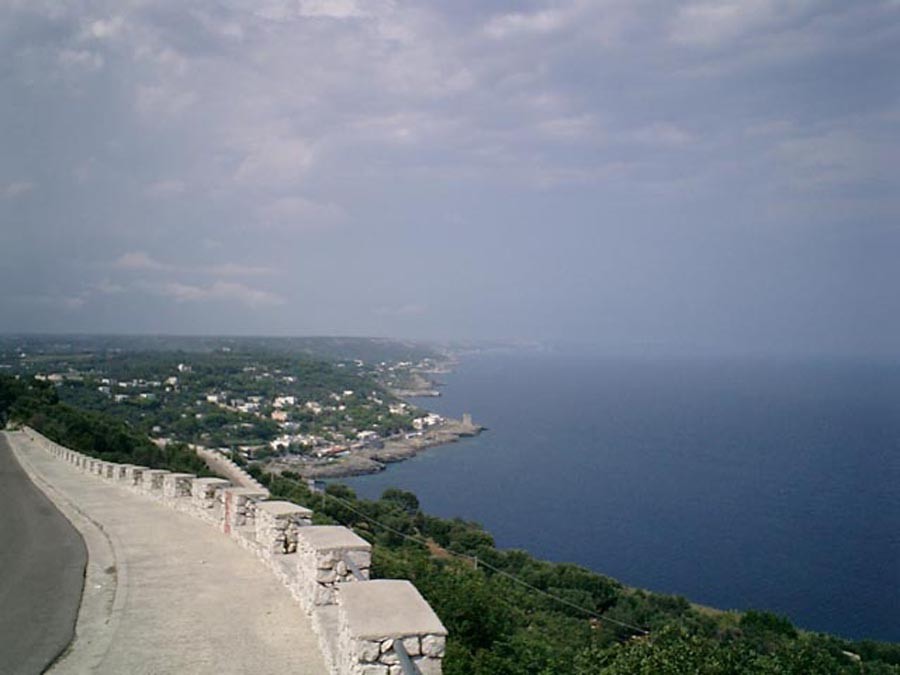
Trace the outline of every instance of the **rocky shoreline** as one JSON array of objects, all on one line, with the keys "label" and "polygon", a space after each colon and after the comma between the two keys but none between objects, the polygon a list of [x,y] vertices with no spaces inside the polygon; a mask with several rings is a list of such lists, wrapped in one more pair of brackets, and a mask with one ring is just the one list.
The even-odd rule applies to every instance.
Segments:
[{"label": "rocky shoreline", "polygon": [[380,472],[387,468],[388,464],[406,460],[429,448],[456,442],[463,438],[476,436],[486,429],[482,426],[465,420],[446,418],[442,423],[422,432],[421,435],[397,437],[385,440],[383,447],[358,450],[346,456],[333,459],[312,459],[300,457],[294,459],[272,461],[265,467],[268,472],[278,473],[286,470],[296,472],[309,479],[339,478]]}]

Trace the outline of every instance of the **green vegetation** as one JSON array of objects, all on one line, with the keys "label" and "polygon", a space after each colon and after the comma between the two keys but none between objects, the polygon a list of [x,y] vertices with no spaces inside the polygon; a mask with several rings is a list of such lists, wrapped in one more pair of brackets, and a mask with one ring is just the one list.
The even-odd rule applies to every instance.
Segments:
[{"label": "green vegetation", "polygon": [[120,421],[103,414],[79,409],[59,402],[55,388],[47,383],[32,381],[23,382],[0,374],[0,421],[27,424],[52,440],[65,446],[104,460],[121,463],[131,463],[152,468],[163,468],[203,475],[212,475],[200,458],[183,444],[173,443],[162,449],[145,437],[135,433]]},{"label": "green vegetation", "polygon": [[373,573],[377,576],[412,580],[448,627],[451,635],[444,670],[447,675],[495,675],[570,674],[583,675],[779,673],[783,674],[900,673],[900,645],[850,641],[795,629],[787,619],[765,612],[717,612],[695,608],[686,599],[627,588],[618,582],[575,565],[543,562],[522,551],[497,549],[490,535],[475,523],[437,518],[421,512],[415,494],[388,489],[378,501],[359,500],[347,486],[329,484],[325,495],[313,494],[296,474],[271,475],[255,471],[258,478],[268,486],[274,496],[314,508],[317,523],[340,523],[351,527],[374,544]]}]

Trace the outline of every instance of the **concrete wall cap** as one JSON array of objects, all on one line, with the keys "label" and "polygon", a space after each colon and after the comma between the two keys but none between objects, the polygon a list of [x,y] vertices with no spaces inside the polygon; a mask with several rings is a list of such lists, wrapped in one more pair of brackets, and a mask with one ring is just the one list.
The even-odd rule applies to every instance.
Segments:
[{"label": "concrete wall cap", "polygon": [[298,514],[307,517],[312,517],[312,511],[304,507],[285,501],[268,501],[258,505],[257,510],[267,513],[273,516]]},{"label": "concrete wall cap", "polygon": [[222,478],[206,477],[200,478],[195,478],[192,482],[196,484],[203,485],[231,485],[230,481],[226,479]]},{"label": "concrete wall cap", "polygon": [[316,550],[337,549],[371,549],[371,545],[365,540],[344,526],[310,526],[300,529],[297,534],[299,543],[301,541]]},{"label": "concrete wall cap", "polygon": [[268,492],[259,489],[243,487],[227,487],[223,488],[223,492],[235,495],[244,496],[250,498],[263,498],[268,496]]},{"label": "concrete wall cap", "polygon": [[356,639],[381,639],[392,636],[401,637],[416,635],[447,635],[447,631],[433,610],[409,580],[373,580],[342,584],[337,587],[337,599],[351,636]]}]

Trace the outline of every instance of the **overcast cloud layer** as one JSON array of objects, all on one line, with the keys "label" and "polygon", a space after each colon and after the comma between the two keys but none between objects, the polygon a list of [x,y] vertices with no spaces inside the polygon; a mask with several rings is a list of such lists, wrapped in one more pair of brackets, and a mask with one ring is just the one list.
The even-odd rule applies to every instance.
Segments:
[{"label": "overcast cloud layer", "polygon": [[557,2],[350,0],[111,1],[0,0],[0,332],[41,331],[382,335],[448,338],[510,337],[583,340],[610,349],[899,354],[900,341],[900,2],[783,0],[729,1],[610,0]]}]

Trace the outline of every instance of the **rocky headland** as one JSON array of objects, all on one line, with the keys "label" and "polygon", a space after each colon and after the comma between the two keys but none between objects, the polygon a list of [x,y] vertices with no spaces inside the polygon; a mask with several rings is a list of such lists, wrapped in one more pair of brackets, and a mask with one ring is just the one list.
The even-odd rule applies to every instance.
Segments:
[{"label": "rocky headland", "polygon": [[446,418],[439,424],[415,434],[407,434],[386,439],[382,447],[357,450],[340,457],[321,459],[300,456],[270,461],[266,467],[267,471],[278,473],[286,470],[296,472],[309,479],[336,478],[380,472],[386,468],[388,464],[408,459],[429,448],[456,442],[463,438],[475,436],[484,431],[485,427],[474,423],[466,416],[463,420]]}]

